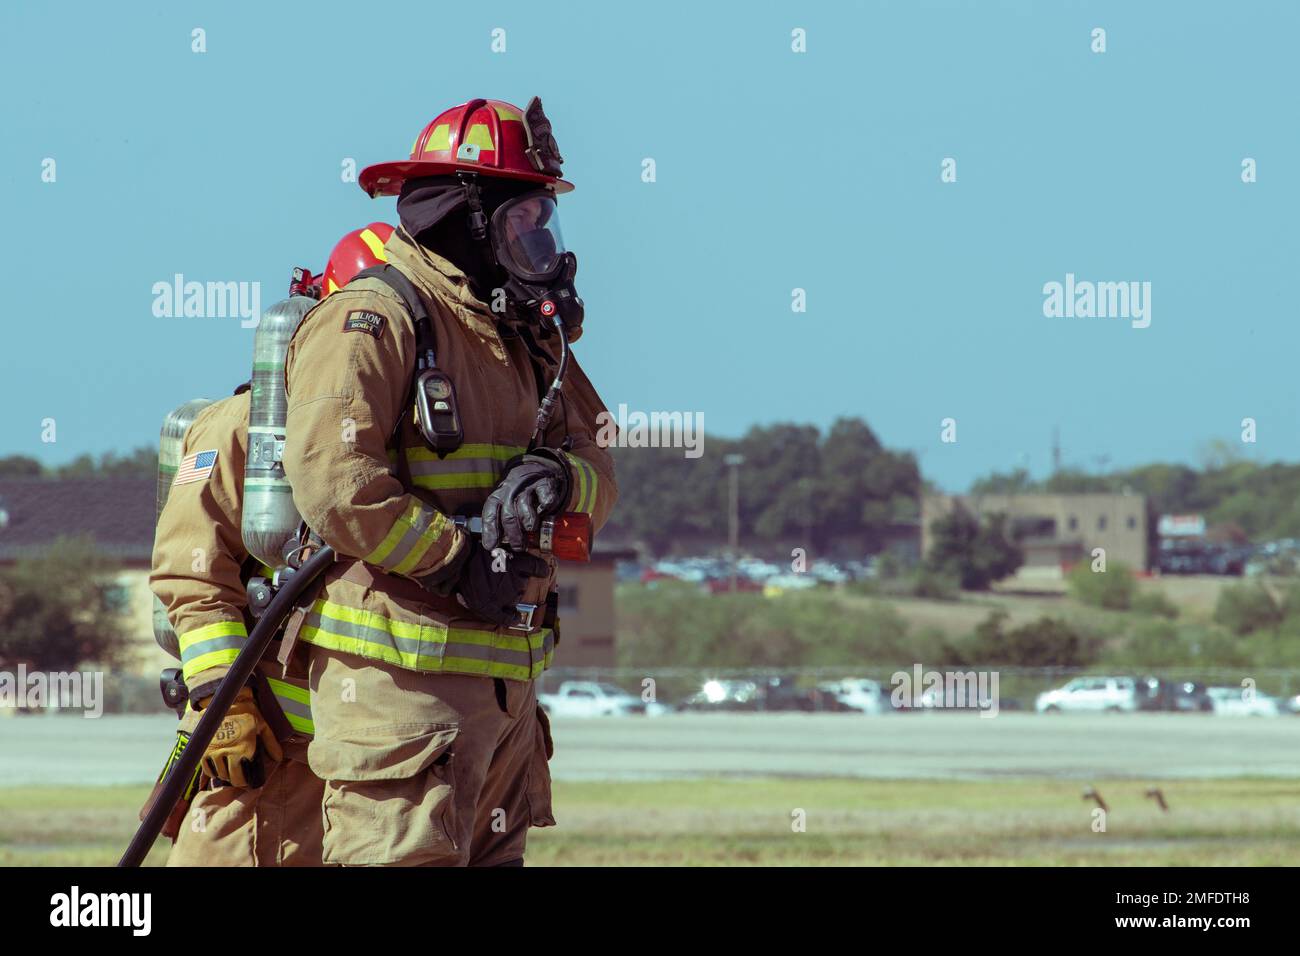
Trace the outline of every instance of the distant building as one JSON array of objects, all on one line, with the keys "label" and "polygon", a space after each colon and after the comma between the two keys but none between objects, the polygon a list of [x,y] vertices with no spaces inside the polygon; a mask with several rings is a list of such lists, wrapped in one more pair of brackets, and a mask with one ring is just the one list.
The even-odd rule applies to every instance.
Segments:
[{"label": "distant building", "polygon": [[60,536],[92,538],[98,548],[120,563],[115,603],[128,619],[128,630],[134,641],[126,665],[130,671],[151,672],[175,662],[157,647],[152,636],[153,595],[148,586],[156,508],[156,483],[153,479],[104,477],[55,479],[27,478],[0,479],[0,509],[8,518],[0,526],[0,567],[40,553]]},{"label": "distant building", "polygon": [[[129,620],[128,627],[135,643],[126,666],[131,670],[147,674],[176,663],[154,643],[152,625],[153,596],[148,584],[154,538],[156,482],[150,478],[32,479],[0,479],[0,567],[39,553],[61,535],[90,537],[102,551],[117,559],[122,566],[116,580],[120,592],[117,602]],[[589,564],[561,562],[559,578],[562,641],[556,656],[556,666],[609,668],[615,665],[614,563],[619,559],[633,556],[632,552],[596,550]]]},{"label": "distant building", "polygon": [[615,633],[616,617],[614,598],[616,561],[635,557],[635,552],[630,550],[604,551],[596,548],[589,563],[561,562],[558,579],[561,640],[556,652],[555,663],[556,667],[611,668],[616,665]]},{"label": "distant building", "polygon": [[928,555],[933,544],[932,522],[951,512],[957,501],[976,517],[1000,513],[1007,515],[1009,527],[1018,537],[1025,554],[1024,571],[1039,572],[1091,558],[1093,549],[1104,548],[1108,561],[1118,561],[1140,571],[1149,567],[1149,547],[1147,505],[1144,496],[1128,494],[989,494],[960,496],[925,496],[922,501],[922,553]]}]

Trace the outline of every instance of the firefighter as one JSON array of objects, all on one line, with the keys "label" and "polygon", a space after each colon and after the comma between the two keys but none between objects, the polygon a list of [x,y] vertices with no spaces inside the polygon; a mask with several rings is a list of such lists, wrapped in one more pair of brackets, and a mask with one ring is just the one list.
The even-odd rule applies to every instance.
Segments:
[{"label": "firefighter", "polygon": [[[556,636],[553,560],[528,549],[526,538],[548,514],[585,511],[599,528],[617,495],[610,457],[595,441],[604,405],[576,362],[570,362],[556,413],[534,443],[539,400],[556,372],[559,350],[558,314],[571,342],[581,331],[582,305],[572,284],[577,262],[561,238],[555,197],[573,187],[559,177],[561,158],[538,99],[524,111],[504,101],[476,99],[442,112],[420,132],[410,159],[367,167],[358,180],[370,195],[396,195],[401,226],[385,245],[391,278],[360,277],[308,313],[290,343],[286,360],[287,434],[284,463],[295,503],[307,524],[339,555],[296,637],[308,664],[316,732],[307,756],[324,782],[324,863],[344,865],[522,865],[527,828],[553,825],[548,760],[553,747],[534,683],[553,658]],[[481,541],[452,521],[456,515],[484,518]],[[428,400],[416,414],[417,384]]]},{"label": "firefighter", "polygon": [[[250,556],[241,535],[251,390],[245,384],[234,395],[200,411],[185,434],[182,461],[159,519],[150,584],[166,608],[177,636],[189,703],[180,728],[190,731],[248,635],[246,582],[253,573],[270,573]],[[235,701],[202,761],[204,784],[191,803],[167,862],[168,866],[319,866],[321,862],[321,803],[324,783],[306,765],[307,742],[312,732],[305,674],[282,673],[270,655]],[[322,296],[346,284],[354,273],[382,261],[382,244],[393,228],[376,223],[345,235],[334,248],[322,278]]]}]

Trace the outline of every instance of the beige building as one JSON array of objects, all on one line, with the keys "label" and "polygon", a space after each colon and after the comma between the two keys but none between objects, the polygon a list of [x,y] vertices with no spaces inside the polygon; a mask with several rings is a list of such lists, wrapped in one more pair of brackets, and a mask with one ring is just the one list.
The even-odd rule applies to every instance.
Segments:
[{"label": "beige building", "polygon": [[603,551],[596,548],[589,563],[561,562],[558,576],[560,629],[561,639],[555,658],[555,667],[613,668],[617,664],[615,648],[616,614],[614,597],[616,561],[635,556],[631,551]]},{"label": "beige building", "polygon": [[1007,515],[1010,529],[1016,534],[1025,553],[1024,571],[1042,573],[1091,557],[1094,548],[1104,548],[1108,561],[1118,561],[1140,571],[1147,568],[1149,547],[1147,506],[1144,496],[1130,494],[1002,494],[955,496],[924,496],[922,503],[922,554],[929,554],[933,539],[932,523],[949,512],[958,501],[976,517],[1000,513]]}]

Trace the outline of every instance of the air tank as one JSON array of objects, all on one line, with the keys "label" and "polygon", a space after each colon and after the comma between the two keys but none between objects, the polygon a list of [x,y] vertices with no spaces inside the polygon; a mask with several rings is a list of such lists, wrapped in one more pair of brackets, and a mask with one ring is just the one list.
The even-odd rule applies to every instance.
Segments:
[{"label": "air tank", "polygon": [[[156,499],[156,523],[162,512],[168,498],[177,469],[181,460],[185,435],[196,417],[202,410],[214,402],[209,399],[200,398],[188,401],[175,409],[165,417],[160,434]],[[178,659],[180,655],[177,637],[169,622],[166,608],[155,594],[153,601],[153,628],[155,639],[159,646],[170,655]]]},{"label": "air tank", "polygon": [[254,339],[254,356],[241,535],[248,552],[269,567],[276,568],[284,564],[283,545],[297,532],[301,519],[293,503],[291,487],[285,477],[282,462],[284,448],[287,401],[284,386],[284,364],[289,341],[302,319],[318,302],[312,298],[295,294],[263,311]]}]

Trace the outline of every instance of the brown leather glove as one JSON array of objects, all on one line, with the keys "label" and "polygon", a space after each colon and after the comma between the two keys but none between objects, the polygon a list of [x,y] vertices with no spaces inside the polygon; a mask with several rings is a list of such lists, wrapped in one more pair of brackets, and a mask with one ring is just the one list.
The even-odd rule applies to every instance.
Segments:
[{"label": "brown leather glove", "polygon": [[[204,754],[201,767],[208,776],[240,788],[259,787],[265,782],[266,772],[265,757],[275,764],[284,758],[282,747],[257,707],[250,687],[245,687],[240,690]],[[208,703],[206,699],[195,708],[200,710]]]}]

